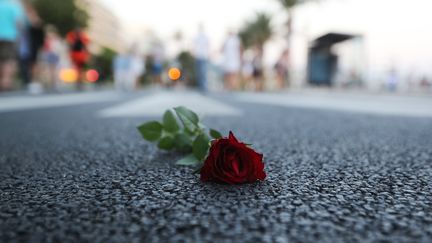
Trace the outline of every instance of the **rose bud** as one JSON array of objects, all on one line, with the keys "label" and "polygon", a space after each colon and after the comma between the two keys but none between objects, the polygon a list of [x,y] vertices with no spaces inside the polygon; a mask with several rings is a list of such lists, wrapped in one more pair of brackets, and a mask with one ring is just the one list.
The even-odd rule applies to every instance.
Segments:
[{"label": "rose bud", "polygon": [[208,155],[200,172],[201,176],[200,177],[202,181],[211,181],[219,183],[235,184],[256,182],[258,180],[264,180],[266,176],[264,169],[264,165],[262,161],[263,155],[256,152],[245,144],[236,139],[231,131],[228,138],[222,138],[215,140],[213,140]]}]

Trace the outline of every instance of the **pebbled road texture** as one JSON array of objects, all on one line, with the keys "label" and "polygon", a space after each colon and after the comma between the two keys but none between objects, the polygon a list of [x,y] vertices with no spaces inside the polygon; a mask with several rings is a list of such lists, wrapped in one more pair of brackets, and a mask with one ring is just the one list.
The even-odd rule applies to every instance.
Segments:
[{"label": "pebbled road texture", "polygon": [[227,133],[231,128],[240,139],[253,144],[257,151],[264,153],[268,178],[264,182],[248,185],[229,186],[200,182],[197,176],[191,174],[193,168],[181,167],[172,164],[179,156],[157,151],[153,145],[141,139],[134,127],[146,119],[111,118],[105,119],[95,117],[95,112],[114,103],[107,103],[4,113],[0,115],[0,242],[288,242],[430,242],[432,238],[432,119],[409,118],[335,112],[238,103],[228,97],[221,97],[226,102],[245,111],[244,117],[222,117],[206,118],[206,123]]}]

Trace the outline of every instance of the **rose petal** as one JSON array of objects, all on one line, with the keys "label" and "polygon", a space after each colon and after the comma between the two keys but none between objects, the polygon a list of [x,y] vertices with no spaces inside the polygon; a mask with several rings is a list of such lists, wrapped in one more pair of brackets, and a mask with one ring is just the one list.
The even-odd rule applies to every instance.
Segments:
[{"label": "rose petal", "polygon": [[230,141],[234,141],[234,142],[238,143],[238,140],[237,139],[232,132],[231,130],[229,133],[229,139]]},{"label": "rose petal", "polygon": [[264,169],[264,165],[262,161],[263,155],[258,153],[243,143],[239,142],[231,131],[228,138],[224,138],[213,140],[207,157],[201,170],[201,180],[206,181],[212,181],[222,183],[235,184],[249,182],[254,182],[258,180],[264,180],[266,176]]}]

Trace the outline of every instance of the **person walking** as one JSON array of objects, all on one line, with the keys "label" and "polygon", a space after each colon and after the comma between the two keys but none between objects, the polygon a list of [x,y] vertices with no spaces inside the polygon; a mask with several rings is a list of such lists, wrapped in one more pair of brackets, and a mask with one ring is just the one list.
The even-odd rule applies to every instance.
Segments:
[{"label": "person walking", "polygon": [[234,90],[238,88],[238,78],[241,65],[241,43],[239,37],[234,32],[230,31],[227,38],[224,43],[222,48],[223,58],[224,80],[224,85],[227,90]]},{"label": "person walking", "polygon": [[70,58],[73,64],[76,69],[78,74],[78,78],[76,84],[77,91],[81,91],[83,88],[83,82],[85,78],[85,71],[84,69],[88,62],[90,57],[90,55],[88,51],[88,47],[90,40],[86,34],[86,33],[81,30],[81,28],[76,28],[75,30],[71,31],[67,34],[66,39],[69,45],[69,52]]},{"label": "person walking", "polygon": [[153,85],[157,85],[161,86],[163,85],[162,78],[162,73],[164,68],[163,63],[165,59],[165,51],[163,45],[159,42],[155,42],[153,45],[151,52],[151,61],[152,67],[151,74],[152,72]]},{"label": "person walking", "polygon": [[130,49],[127,54],[120,54],[116,56],[113,63],[114,67],[114,71],[115,85],[116,89],[123,91],[132,91],[136,90],[139,86],[140,77],[144,74],[145,70],[145,61],[139,51],[137,46],[133,45]]},{"label": "person walking", "polygon": [[196,76],[199,88],[202,92],[206,92],[207,90],[207,66],[209,55],[209,40],[206,34],[205,33],[203,25],[200,25],[199,28],[198,33],[194,40],[194,46],[193,53],[195,58],[196,66]]},{"label": "person walking", "polygon": [[126,85],[128,81],[128,72],[130,64],[130,61],[127,54],[121,53],[120,53],[116,55],[116,56],[113,60],[113,66],[114,82],[115,88],[119,91],[126,91],[127,89]]},{"label": "person walking", "polygon": [[254,54],[252,50],[248,49],[247,49],[243,52],[242,57],[241,80],[242,84],[241,85],[241,89],[247,90],[251,89],[251,86],[253,86],[253,62]]},{"label": "person walking", "polygon": [[289,82],[288,85],[286,82],[288,81],[289,69],[288,71],[289,62],[288,64],[289,59],[289,55],[288,48],[281,53],[281,54],[274,67],[274,68],[276,75],[277,84],[279,89],[283,89],[287,85],[289,86]]},{"label": "person walking", "polygon": [[4,90],[8,90],[12,88],[12,82],[16,67],[16,46],[19,35],[19,30],[20,26],[22,26],[24,18],[24,11],[21,5],[17,1],[13,0],[0,0],[0,91]]},{"label": "person walking", "polygon": [[43,50],[42,54],[44,63],[45,63],[48,75],[48,87],[53,90],[56,89],[58,70],[59,63],[62,50],[62,45],[61,40],[57,31],[54,26],[47,26],[46,31],[46,37],[44,43]]},{"label": "person walking", "polygon": [[29,1],[23,1],[23,4],[25,12],[25,20],[23,25],[21,29],[21,33],[19,41],[19,58],[20,73],[23,85],[27,87],[30,94],[37,94],[42,93],[43,89],[42,85],[37,81],[38,68],[37,61],[39,52],[43,46],[45,35],[44,31],[42,27],[42,22],[36,10]]},{"label": "person walking", "polygon": [[263,55],[263,51],[261,47],[258,46],[254,48],[254,56],[252,61],[253,71],[253,78],[255,85],[255,90],[258,91],[263,91],[264,87],[264,80]]}]

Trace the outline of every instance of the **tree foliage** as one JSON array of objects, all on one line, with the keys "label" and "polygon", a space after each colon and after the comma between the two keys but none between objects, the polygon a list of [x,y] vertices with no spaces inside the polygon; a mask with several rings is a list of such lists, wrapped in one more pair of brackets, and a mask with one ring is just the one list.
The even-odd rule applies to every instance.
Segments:
[{"label": "tree foliage", "polygon": [[197,72],[195,63],[195,59],[192,54],[188,51],[181,51],[177,56],[177,60],[179,63],[183,74],[182,75],[182,79],[187,81],[187,85],[193,86],[197,86],[196,72]]},{"label": "tree foliage", "polygon": [[113,71],[112,64],[114,59],[117,54],[116,51],[113,50],[109,48],[103,47],[102,51],[99,54],[94,56],[92,62],[93,66],[97,69],[100,75],[99,80],[103,81],[112,80],[113,78]]},{"label": "tree foliage", "polygon": [[78,27],[86,27],[88,20],[88,14],[85,9],[79,7],[75,0],[34,0],[33,4],[42,19],[46,24],[50,24],[56,27],[60,34],[64,36],[70,31]]},{"label": "tree foliage", "polygon": [[271,18],[268,14],[260,12],[256,14],[255,18],[251,21],[247,22],[240,31],[239,34],[241,40],[244,47],[248,48],[254,45],[262,46],[273,34],[273,30],[271,24]]},{"label": "tree foliage", "polygon": [[307,2],[309,0],[278,0],[282,6],[286,9],[291,9],[295,6],[299,4]]}]

